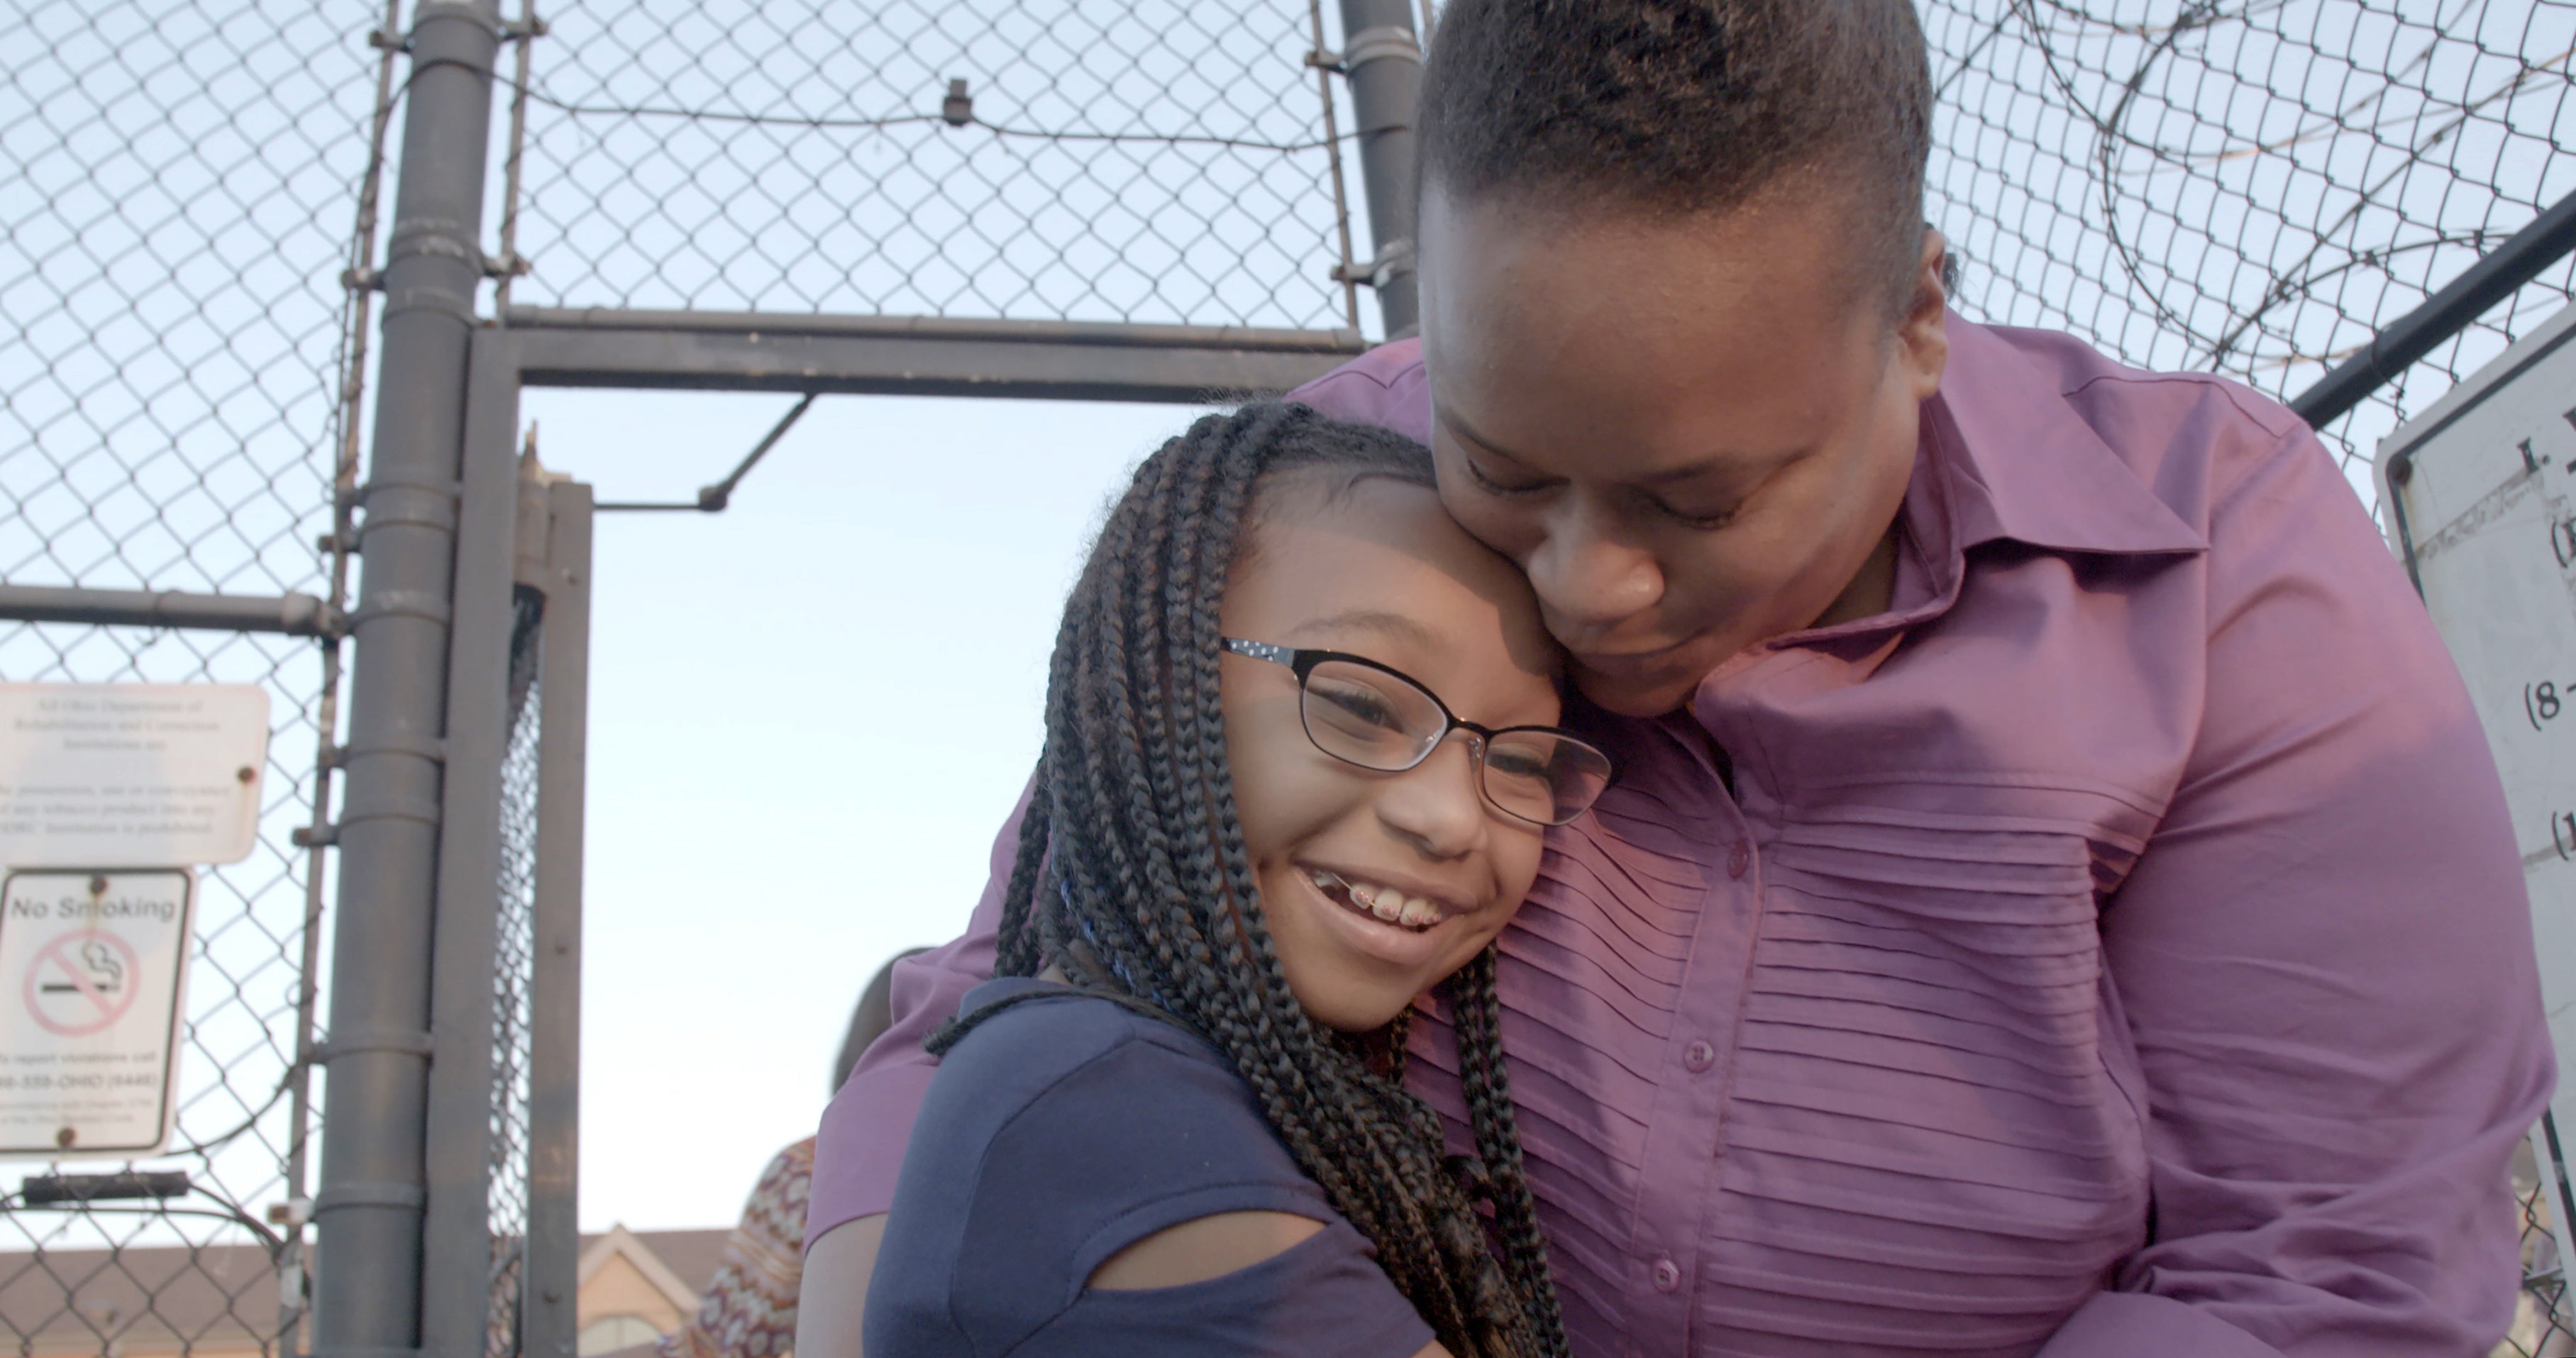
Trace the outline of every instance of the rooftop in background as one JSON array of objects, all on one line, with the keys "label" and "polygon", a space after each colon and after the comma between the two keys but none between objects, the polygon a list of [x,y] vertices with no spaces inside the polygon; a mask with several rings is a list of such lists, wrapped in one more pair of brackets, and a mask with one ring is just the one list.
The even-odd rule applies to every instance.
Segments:
[{"label": "rooftop in background", "polygon": [[[0,1253],[0,1319],[25,1339],[20,1352],[30,1358],[62,1358],[106,1353],[125,1358],[268,1358],[279,1317],[278,1277],[265,1251],[254,1245],[92,1250]],[[608,1233],[583,1235],[583,1270],[578,1306],[581,1358],[591,1358],[651,1343],[689,1317],[721,1260],[728,1229],[629,1232],[614,1226]]]}]

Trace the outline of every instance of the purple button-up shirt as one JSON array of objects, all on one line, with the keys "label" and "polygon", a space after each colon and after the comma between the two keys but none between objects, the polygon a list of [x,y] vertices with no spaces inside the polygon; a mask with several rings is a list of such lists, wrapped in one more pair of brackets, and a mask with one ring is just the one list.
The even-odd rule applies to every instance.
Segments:
[{"label": "purple button-up shirt", "polygon": [[[2552,1079],[2521,871],[2492,761],[2452,664],[2380,537],[2311,431],[2287,411],[2219,378],[2136,373],[2063,336],[1951,322],[1944,390],[1926,405],[1890,612],[1757,644],[1706,678],[1685,714],[1610,728],[1623,775],[1591,816],[1553,835],[1539,883],[1503,941],[1504,1036],[1533,1182],[1578,1355],[2048,1354],[2048,1358],[2481,1354],[2507,1327],[2519,1274],[2507,1155],[2541,1111]],[[896,1020],[825,1115],[808,1237],[888,1205],[909,1125],[932,1070],[919,1041],[989,969],[1011,828],[967,937],[896,969]],[[1389,344],[1297,393],[1326,412],[1427,437],[1431,411],[1417,344]],[[1415,1026],[1417,1084],[1464,1139],[1449,1034],[1435,1021]]]}]

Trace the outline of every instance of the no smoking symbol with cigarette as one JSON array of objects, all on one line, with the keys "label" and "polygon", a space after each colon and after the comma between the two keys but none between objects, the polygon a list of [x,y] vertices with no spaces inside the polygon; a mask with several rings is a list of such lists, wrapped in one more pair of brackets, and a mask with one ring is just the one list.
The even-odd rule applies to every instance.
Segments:
[{"label": "no smoking symbol with cigarette", "polygon": [[109,1028],[134,1005],[139,958],[129,944],[113,933],[92,929],[63,935],[42,946],[30,967],[23,984],[25,1004],[34,1021],[48,1032],[67,1037],[87,1036]]}]

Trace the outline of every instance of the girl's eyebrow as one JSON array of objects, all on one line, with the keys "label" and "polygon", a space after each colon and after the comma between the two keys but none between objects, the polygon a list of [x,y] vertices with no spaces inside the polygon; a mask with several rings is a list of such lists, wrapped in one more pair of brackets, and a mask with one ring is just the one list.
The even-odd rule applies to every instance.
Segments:
[{"label": "girl's eyebrow", "polygon": [[1358,631],[1374,632],[1398,641],[1427,649],[1439,647],[1439,640],[1428,627],[1412,617],[1379,609],[1353,608],[1324,617],[1306,620],[1289,629],[1290,637]]}]

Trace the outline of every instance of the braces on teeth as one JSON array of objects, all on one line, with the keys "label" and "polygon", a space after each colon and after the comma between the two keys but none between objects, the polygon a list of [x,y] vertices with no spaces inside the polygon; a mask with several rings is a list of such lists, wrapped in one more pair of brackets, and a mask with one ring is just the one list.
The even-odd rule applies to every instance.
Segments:
[{"label": "braces on teeth", "polygon": [[1437,924],[1443,916],[1440,907],[1425,899],[1409,897],[1393,888],[1353,882],[1330,870],[1310,869],[1308,874],[1315,885],[1328,896],[1338,896],[1354,908],[1383,922],[1419,932]]}]

